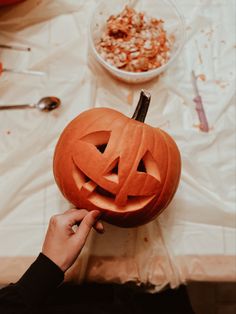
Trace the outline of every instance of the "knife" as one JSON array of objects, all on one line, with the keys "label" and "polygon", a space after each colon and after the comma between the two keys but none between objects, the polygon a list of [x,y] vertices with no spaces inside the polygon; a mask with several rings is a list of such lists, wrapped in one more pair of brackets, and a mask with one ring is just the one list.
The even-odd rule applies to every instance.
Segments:
[{"label": "knife", "polygon": [[197,84],[197,78],[194,71],[192,71],[192,81],[195,94],[196,95],[193,99],[196,105],[195,108],[197,112],[200,123],[200,130],[204,132],[209,132],[209,128],[207,119],[203,105],[202,99],[199,93],[198,87]]}]

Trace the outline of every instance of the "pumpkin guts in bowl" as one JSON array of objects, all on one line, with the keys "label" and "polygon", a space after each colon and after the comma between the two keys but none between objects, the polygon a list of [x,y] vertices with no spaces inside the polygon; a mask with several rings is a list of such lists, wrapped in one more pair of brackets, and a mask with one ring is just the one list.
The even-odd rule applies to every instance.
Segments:
[{"label": "pumpkin guts in bowl", "polygon": [[89,31],[89,45],[91,54],[98,62],[103,67],[113,76],[122,81],[130,83],[142,83],[150,80],[158,76],[173,65],[180,53],[184,45],[185,39],[185,25],[183,16],[172,0],[147,0],[129,1],[129,6],[127,6],[127,0],[113,0],[111,1],[101,0],[91,16]]},{"label": "pumpkin guts in bowl", "polygon": [[126,6],[120,14],[110,16],[107,21],[104,32],[96,47],[98,52],[104,60],[105,60],[111,65],[123,70],[133,72],[142,72],[157,68],[167,63],[170,58],[170,52],[173,41],[173,37],[168,37],[164,27],[164,20],[147,16],[144,12],[136,12],[133,8]]}]

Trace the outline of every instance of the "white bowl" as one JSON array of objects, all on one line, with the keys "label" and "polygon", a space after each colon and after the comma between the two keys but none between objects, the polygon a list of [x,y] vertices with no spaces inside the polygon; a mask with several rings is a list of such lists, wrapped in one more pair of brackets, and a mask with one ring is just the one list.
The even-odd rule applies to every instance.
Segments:
[{"label": "white bowl", "polygon": [[[106,0],[99,3],[94,12],[91,19],[89,33],[89,40],[92,53],[99,63],[113,75],[117,78],[123,81],[133,83],[139,83],[147,81],[157,76],[173,64],[183,47],[185,40],[185,25],[183,16],[172,0],[140,0],[136,1],[118,0]],[[130,72],[114,67],[101,57],[97,50],[96,46],[101,38],[103,32],[104,32],[107,19],[112,15],[115,15],[119,13],[124,9],[125,5],[129,5],[139,12],[140,11],[145,12],[148,16],[164,20],[164,28],[167,32],[168,36],[172,35],[176,38],[170,52],[171,54],[170,60],[165,64],[158,68],[146,71],[147,72]],[[132,5],[133,2],[136,5]]]}]

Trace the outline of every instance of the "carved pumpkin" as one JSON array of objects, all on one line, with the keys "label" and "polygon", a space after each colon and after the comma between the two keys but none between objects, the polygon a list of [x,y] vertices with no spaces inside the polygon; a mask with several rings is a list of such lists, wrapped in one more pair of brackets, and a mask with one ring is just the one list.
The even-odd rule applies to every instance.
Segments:
[{"label": "carved pumpkin", "polygon": [[170,202],[177,188],[180,176],[181,167],[180,156],[177,146],[171,137],[161,129],[152,127],[143,123],[151,97],[142,91],[140,100],[132,120],[119,112],[108,108],[96,108],[83,112],[66,127],[61,135],[56,147],[54,157],[54,175],[57,183],[64,196],[78,208],[85,208],[89,210],[97,209],[102,212],[102,219],[110,223],[123,227],[131,227],[144,224],[155,218]]}]

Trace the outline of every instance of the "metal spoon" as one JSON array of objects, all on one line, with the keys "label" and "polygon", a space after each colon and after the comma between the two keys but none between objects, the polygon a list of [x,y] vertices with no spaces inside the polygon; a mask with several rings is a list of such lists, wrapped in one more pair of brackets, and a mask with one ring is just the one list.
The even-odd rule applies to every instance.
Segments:
[{"label": "metal spoon", "polygon": [[52,96],[48,96],[50,97],[45,97],[41,99],[35,104],[30,104],[12,105],[0,105],[0,110],[15,109],[33,109],[35,108],[41,111],[50,111],[54,109],[55,109],[61,105],[61,102],[59,98]]}]

